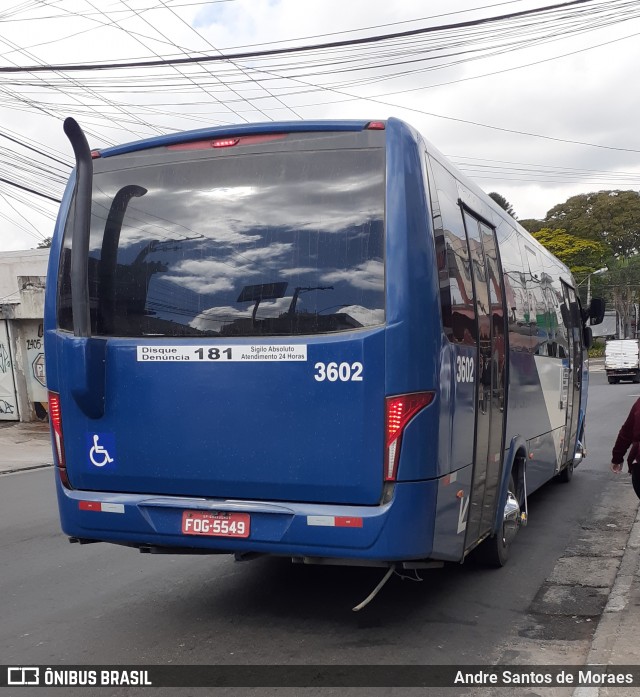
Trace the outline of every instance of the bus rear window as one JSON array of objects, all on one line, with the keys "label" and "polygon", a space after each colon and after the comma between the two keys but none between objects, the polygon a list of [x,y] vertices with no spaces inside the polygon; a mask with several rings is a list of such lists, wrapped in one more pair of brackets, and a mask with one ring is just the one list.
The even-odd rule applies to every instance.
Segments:
[{"label": "bus rear window", "polygon": [[[95,160],[89,260],[89,285],[92,334],[100,336],[275,336],[328,333],[374,326],[384,322],[384,147],[361,147],[361,133],[332,134],[341,147],[327,147],[327,134],[306,134],[275,143],[195,152],[162,148]],[[72,330],[70,279],[71,220],[66,225],[58,297],[58,322],[61,329]]]}]

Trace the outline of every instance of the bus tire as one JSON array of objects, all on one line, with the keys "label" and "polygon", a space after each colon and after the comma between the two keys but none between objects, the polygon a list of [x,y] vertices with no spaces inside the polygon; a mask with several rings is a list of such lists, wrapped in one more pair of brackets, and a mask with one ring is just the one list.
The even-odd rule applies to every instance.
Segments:
[{"label": "bus tire", "polygon": [[608,377],[608,380],[609,384],[617,384],[618,382],[618,378],[612,377]]},{"label": "bus tire", "polygon": [[[512,542],[515,533],[506,530],[504,517],[499,533],[494,536],[488,538],[481,543],[476,550],[477,554],[476,558],[482,565],[494,568],[501,568],[507,563]],[[512,473],[509,480],[507,499],[507,506],[509,505],[510,497],[517,502],[517,496],[513,473]],[[518,505],[518,518],[515,523],[516,527],[519,526],[519,516],[520,510]]]}]

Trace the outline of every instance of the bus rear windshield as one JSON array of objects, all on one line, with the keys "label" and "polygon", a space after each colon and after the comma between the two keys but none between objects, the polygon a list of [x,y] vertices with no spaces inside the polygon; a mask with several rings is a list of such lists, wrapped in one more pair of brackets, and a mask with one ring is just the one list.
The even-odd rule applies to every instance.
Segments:
[{"label": "bus rear windshield", "polygon": [[[166,147],[95,160],[89,258],[89,296],[93,336],[270,336],[331,333],[373,326],[384,322],[384,148],[358,133],[337,134],[293,134],[278,137],[274,143],[237,142],[221,150]],[[72,330],[70,268],[72,220],[68,219],[65,230],[58,295],[58,322],[61,329]]]}]

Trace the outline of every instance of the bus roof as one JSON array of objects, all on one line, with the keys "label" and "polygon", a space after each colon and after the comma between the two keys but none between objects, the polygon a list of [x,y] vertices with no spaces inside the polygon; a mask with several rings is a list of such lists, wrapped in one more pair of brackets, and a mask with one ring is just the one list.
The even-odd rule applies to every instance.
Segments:
[{"label": "bus roof", "polygon": [[363,130],[372,120],[312,120],[268,122],[236,124],[192,130],[158,136],[98,150],[100,157],[109,157],[146,149],[203,139],[236,135],[258,134],[280,132],[355,131]]}]

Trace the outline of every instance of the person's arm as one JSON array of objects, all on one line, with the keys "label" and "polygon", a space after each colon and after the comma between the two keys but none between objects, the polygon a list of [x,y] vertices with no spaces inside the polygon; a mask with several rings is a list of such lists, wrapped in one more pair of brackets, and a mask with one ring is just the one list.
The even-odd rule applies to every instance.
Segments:
[{"label": "person's arm", "polygon": [[639,421],[640,411],[640,399],[633,406],[620,430],[613,448],[611,466],[612,471],[617,473],[621,471],[623,466],[624,456],[629,447],[634,440],[636,434],[640,433],[640,425]]}]

